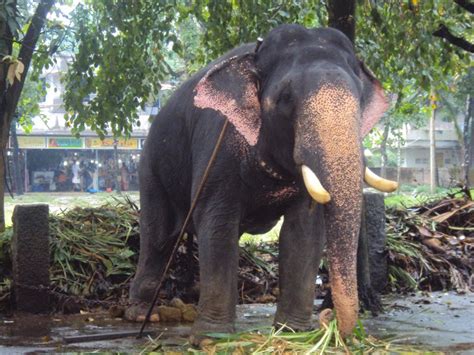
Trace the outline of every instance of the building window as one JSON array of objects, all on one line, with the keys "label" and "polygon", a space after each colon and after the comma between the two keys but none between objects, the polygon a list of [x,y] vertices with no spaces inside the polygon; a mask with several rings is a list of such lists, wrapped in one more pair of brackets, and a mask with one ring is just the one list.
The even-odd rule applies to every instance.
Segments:
[{"label": "building window", "polygon": [[415,160],[415,164],[420,165],[424,165],[428,164],[428,159],[426,158],[418,158]]},{"label": "building window", "polygon": [[445,164],[451,164],[451,159],[445,159]]}]

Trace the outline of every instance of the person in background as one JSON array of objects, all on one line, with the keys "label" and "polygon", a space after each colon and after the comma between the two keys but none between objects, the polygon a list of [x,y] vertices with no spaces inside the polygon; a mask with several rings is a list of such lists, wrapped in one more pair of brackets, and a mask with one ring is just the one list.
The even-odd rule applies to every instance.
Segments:
[{"label": "person in background", "polygon": [[80,169],[79,162],[77,161],[73,163],[72,170],[73,178],[72,176],[73,191],[81,191],[81,186]]},{"label": "person in background", "polygon": [[129,171],[125,163],[123,162],[120,170],[121,180],[121,190],[124,191],[128,191],[129,185]]},{"label": "person in background", "polygon": [[80,172],[81,180],[81,191],[87,191],[91,188],[92,182],[92,178],[90,173],[89,168],[86,163],[81,163],[81,168]]},{"label": "person in background", "polygon": [[65,172],[60,168],[62,167],[58,167],[55,172],[55,176],[54,177],[56,185],[56,190],[59,191],[67,191],[67,176]]}]

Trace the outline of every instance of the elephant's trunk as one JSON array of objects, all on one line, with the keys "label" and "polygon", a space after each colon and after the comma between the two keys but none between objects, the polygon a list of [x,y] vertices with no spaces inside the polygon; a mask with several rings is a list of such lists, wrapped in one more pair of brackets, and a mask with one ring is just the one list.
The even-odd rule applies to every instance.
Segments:
[{"label": "elephant's trunk", "polygon": [[[344,157],[340,156],[333,159],[327,157],[322,164],[322,170],[328,172],[322,179],[323,183],[327,188],[331,196],[331,201],[325,205],[325,211],[327,246],[331,291],[340,333],[344,336],[350,335],[356,323],[358,311],[358,300],[356,267],[358,236],[361,220],[362,194],[362,161],[358,143],[349,149]],[[349,144],[345,141],[344,145]]]},{"label": "elephant's trunk", "polygon": [[296,129],[295,152],[295,160],[313,169],[330,196],[325,206],[325,219],[330,279],[333,300],[340,332],[344,336],[350,335],[356,323],[358,310],[358,302],[356,268],[356,256],[361,215],[363,170],[359,124],[360,110],[358,101],[347,87],[327,84],[321,86],[318,92],[308,98],[304,105],[304,111]]},{"label": "elephant's trunk", "polygon": [[[338,196],[337,192],[332,192],[333,202],[326,206],[325,212],[326,216],[327,253],[329,264],[329,271],[332,299],[335,307],[339,330],[344,337],[350,335],[356,323],[358,311],[357,270],[356,259],[357,261],[358,236],[360,225],[362,194],[360,190],[358,191],[348,192],[348,196]],[[358,185],[361,187],[361,181]]]}]

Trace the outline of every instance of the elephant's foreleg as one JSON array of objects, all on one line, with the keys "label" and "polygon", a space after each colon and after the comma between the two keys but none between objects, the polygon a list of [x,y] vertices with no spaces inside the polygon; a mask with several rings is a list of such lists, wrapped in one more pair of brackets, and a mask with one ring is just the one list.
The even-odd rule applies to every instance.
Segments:
[{"label": "elephant's foreleg", "polygon": [[227,208],[219,211],[213,210],[198,211],[195,215],[198,222],[197,231],[199,250],[200,278],[200,295],[198,309],[199,316],[193,327],[194,336],[210,332],[234,332],[235,310],[238,297],[237,290],[238,250],[238,219],[228,214]]},{"label": "elephant's foreleg", "polygon": [[310,210],[308,200],[304,200],[294,207],[284,217],[284,222],[280,233],[279,250],[279,263],[280,297],[278,302],[277,311],[274,322],[276,326],[283,324],[295,330],[305,330],[312,327],[311,319],[315,294],[315,281],[324,243],[323,230],[322,207],[319,205]]}]

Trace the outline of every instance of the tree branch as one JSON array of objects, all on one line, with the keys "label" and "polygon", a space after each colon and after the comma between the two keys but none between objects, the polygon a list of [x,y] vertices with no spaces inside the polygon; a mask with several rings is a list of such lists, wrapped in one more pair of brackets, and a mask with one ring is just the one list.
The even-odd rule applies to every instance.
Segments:
[{"label": "tree branch", "polygon": [[341,31],[354,43],[355,37],[355,14],[356,4],[355,0],[331,0],[327,2],[328,18],[328,25]]},{"label": "tree branch", "polygon": [[468,0],[454,0],[455,4],[456,3],[463,8],[472,13],[474,13],[474,3],[473,3]]},{"label": "tree branch", "polygon": [[[1,36],[0,39],[3,39],[8,40],[14,43],[16,43],[22,46],[25,45],[25,46],[27,45],[23,43],[23,41],[18,40],[4,36]],[[34,48],[29,48],[33,51],[41,53],[49,53],[46,51],[40,51]]]},{"label": "tree branch", "polygon": [[16,109],[26,76],[31,62],[32,56],[46,19],[47,15],[55,1],[56,0],[42,0],[38,5],[34,14],[27,32],[24,36],[18,57],[24,65],[24,70],[20,82],[16,81],[9,89],[9,96],[7,102],[7,108],[6,117],[2,117],[3,120],[7,120],[9,125],[13,114]]},{"label": "tree branch", "polygon": [[463,38],[453,35],[447,27],[443,24],[441,24],[439,28],[434,32],[433,33],[434,36],[446,39],[448,42],[460,48],[470,52],[474,54],[474,45]]}]

